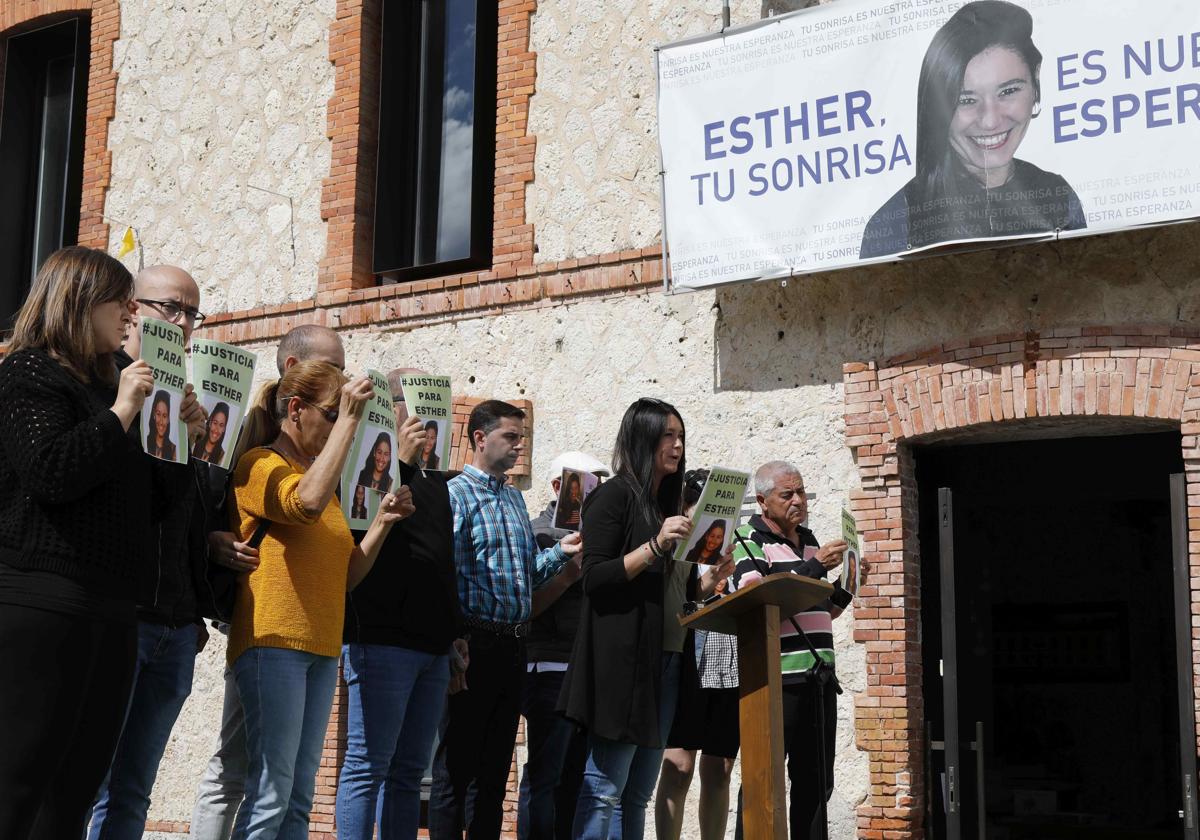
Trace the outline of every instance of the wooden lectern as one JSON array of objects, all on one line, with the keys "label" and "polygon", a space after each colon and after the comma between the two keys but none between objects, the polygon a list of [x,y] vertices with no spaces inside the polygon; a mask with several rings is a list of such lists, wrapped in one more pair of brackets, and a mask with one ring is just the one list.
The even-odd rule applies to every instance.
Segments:
[{"label": "wooden lectern", "polygon": [[780,621],[827,599],[834,590],[830,583],[789,573],[777,573],[765,577],[681,619],[682,626],[736,635],[738,641],[739,707],[743,795],[743,827],[745,840],[788,840],[788,823],[786,810],[780,643]]}]

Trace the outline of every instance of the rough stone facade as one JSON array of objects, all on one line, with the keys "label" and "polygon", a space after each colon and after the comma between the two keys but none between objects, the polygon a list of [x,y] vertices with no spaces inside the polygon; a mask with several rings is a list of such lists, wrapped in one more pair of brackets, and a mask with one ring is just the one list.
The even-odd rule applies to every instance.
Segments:
[{"label": "rough stone facade", "polygon": [[334,0],[234,0],[196,3],[122,0],[121,35],[114,48],[114,68],[118,75],[116,115],[108,133],[114,168],[105,211],[114,222],[110,234],[114,245],[128,223],[139,231],[148,264],[167,262],[188,266],[200,283],[207,309],[220,311],[309,299],[316,293],[317,268],[326,246],[326,227],[320,216],[321,183],[331,167],[326,112],[334,77],[327,50]]}]

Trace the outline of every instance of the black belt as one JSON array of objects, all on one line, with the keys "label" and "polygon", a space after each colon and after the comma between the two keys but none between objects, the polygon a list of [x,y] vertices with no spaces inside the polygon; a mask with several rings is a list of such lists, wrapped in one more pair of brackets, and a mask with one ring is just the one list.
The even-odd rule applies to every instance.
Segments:
[{"label": "black belt", "polygon": [[470,630],[487,632],[496,635],[517,638],[522,638],[528,635],[530,626],[529,622],[513,623],[496,622],[468,615],[464,617],[464,623]]}]

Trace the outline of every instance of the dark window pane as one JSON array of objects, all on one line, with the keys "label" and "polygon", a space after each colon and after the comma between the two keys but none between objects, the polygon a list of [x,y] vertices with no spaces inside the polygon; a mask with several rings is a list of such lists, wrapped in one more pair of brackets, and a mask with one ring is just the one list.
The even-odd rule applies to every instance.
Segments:
[{"label": "dark window pane", "polygon": [[52,251],[76,241],[79,217],[88,57],[89,29],[86,19],[75,19],[4,39],[3,48],[5,64],[0,137],[0,215],[0,329],[8,329],[39,266]]},{"label": "dark window pane", "polygon": [[375,272],[392,274],[398,279],[489,264],[494,160],[496,6],[481,0],[427,0],[417,3],[393,0],[384,5],[374,255]]}]

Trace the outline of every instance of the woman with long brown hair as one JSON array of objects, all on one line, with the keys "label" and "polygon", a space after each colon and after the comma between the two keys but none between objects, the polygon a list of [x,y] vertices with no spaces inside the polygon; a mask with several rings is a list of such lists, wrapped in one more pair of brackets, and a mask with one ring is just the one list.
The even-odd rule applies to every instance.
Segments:
[{"label": "woman with long brown hair", "polygon": [[340,477],[373,385],[365,376],[349,382],[333,364],[305,360],[288,369],[281,379],[264,387],[247,417],[232,483],[231,529],[247,542],[257,531],[261,536],[258,568],[240,577],[227,654],[244,706],[249,764],[245,799],[233,833],[238,839],[306,836],[323,739],[332,703],[343,630],[345,594],[367,575],[393,523],[413,513],[410,488],[402,487],[384,497],[375,519],[360,544],[356,546],[335,494]]},{"label": "woman with long brown hair", "polygon": [[118,374],[113,355],[122,345],[134,311],[133,278],[121,263],[98,250],[72,246],[53,253],[41,267],[16,321],[8,354],[0,365],[0,686],[0,729],[5,744],[0,753],[0,837],[9,839],[81,837],[86,813],[106,773],[122,725],[133,676],[136,652],[135,575],[152,526],[154,463],[142,453],[134,422],[153,386],[152,371],[144,361],[134,362]]}]

